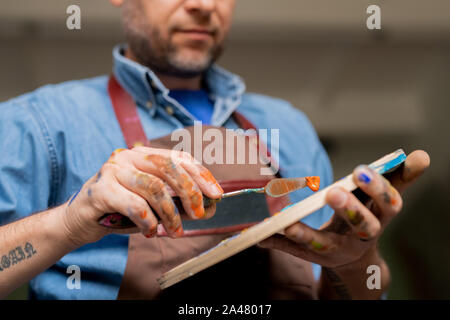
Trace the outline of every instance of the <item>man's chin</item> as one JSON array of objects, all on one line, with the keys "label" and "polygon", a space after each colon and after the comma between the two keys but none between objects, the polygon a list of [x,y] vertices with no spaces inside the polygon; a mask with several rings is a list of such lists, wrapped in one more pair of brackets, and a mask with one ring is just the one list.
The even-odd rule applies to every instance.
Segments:
[{"label": "man's chin", "polygon": [[210,66],[212,62],[210,56],[201,55],[201,56],[193,54],[185,53],[180,53],[175,57],[171,57],[173,58],[168,60],[173,69],[177,74],[178,76],[187,77],[194,77],[206,71]]}]

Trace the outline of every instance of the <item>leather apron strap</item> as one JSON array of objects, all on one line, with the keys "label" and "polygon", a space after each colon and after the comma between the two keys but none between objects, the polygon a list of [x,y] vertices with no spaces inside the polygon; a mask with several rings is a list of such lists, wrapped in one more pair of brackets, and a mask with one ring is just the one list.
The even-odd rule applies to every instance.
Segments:
[{"label": "leather apron strap", "polygon": [[148,140],[146,136],[137,112],[136,106],[132,98],[122,87],[118,82],[113,75],[111,75],[108,82],[108,91],[116,117],[118,121],[127,145],[129,149],[139,145],[148,145]]}]

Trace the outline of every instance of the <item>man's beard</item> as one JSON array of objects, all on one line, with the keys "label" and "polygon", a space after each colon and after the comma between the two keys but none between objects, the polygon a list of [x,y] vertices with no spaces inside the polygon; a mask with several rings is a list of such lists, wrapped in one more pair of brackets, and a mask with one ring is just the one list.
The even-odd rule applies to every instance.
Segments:
[{"label": "man's beard", "polygon": [[136,14],[124,15],[124,28],[126,40],[132,53],[139,63],[150,68],[153,72],[169,75],[186,78],[196,77],[206,71],[219,57],[223,50],[223,43],[212,46],[206,54],[201,59],[190,59],[177,52],[177,48],[168,41],[165,42],[160,35],[159,29],[153,29],[148,25],[144,23],[137,23],[140,17],[136,17]]}]

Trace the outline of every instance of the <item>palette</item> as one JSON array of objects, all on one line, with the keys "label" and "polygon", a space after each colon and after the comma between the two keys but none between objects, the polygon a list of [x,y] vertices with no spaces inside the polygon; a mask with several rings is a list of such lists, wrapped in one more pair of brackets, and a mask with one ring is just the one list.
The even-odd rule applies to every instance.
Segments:
[{"label": "palette", "polygon": [[[357,189],[357,187],[353,180],[353,175],[349,174],[326,188],[295,204],[289,206],[282,210],[282,214],[277,214],[256,225],[241,232],[223,241],[216,246],[205,252],[185,262],[162,275],[158,280],[159,285],[163,289],[167,288],[197,273],[254,245],[291,225],[318,210],[326,205],[326,194],[331,188],[340,187],[350,191]],[[372,169],[381,174],[385,174],[394,170],[405,161],[407,155],[400,149],[383,157],[369,165]]]}]

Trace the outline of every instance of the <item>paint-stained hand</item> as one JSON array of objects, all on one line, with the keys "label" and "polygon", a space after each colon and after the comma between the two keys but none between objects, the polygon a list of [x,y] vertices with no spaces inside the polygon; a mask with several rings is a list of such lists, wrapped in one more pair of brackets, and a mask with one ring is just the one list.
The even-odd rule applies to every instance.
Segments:
[{"label": "paint-stained hand", "polygon": [[[66,205],[66,213],[64,220],[68,235],[78,244],[83,244],[99,240],[103,236],[111,232],[128,233],[142,232],[147,238],[155,235],[157,231],[158,220],[155,215],[159,216],[169,236],[178,237],[184,234],[180,215],[171,197],[176,195],[180,198],[184,210],[191,219],[209,218],[215,214],[215,205],[203,208],[203,194],[213,199],[220,198],[223,190],[210,172],[187,153],[169,150],[144,147],[137,147],[130,150],[120,149],[113,152],[109,160],[104,164],[99,172],[88,180],[81,189]],[[137,227],[119,230],[106,228],[98,224],[98,219],[106,213],[115,213],[115,211],[127,217],[135,223]]]},{"label": "paint-stained hand", "polygon": [[282,250],[306,260],[319,264],[326,267],[334,268],[358,261],[368,252],[373,252],[377,242],[383,231],[390,222],[400,211],[402,207],[402,198],[400,194],[420,176],[429,165],[430,161],[428,154],[423,151],[415,151],[408,156],[404,165],[386,178],[378,174],[366,166],[358,166],[353,173],[354,180],[361,190],[359,199],[352,193],[340,188],[331,189],[327,195],[327,202],[335,211],[333,218],[318,230],[313,229],[302,223],[297,223],[285,229],[285,235],[276,235],[262,242],[261,246]]}]

